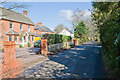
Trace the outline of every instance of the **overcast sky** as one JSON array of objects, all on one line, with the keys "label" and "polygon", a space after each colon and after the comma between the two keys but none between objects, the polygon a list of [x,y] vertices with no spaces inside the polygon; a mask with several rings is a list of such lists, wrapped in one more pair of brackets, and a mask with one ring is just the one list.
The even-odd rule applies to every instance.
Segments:
[{"label": "overcast sky", "polygon": [[[44,26],[46,26],[52,29],[53,31],[54,27],[55,27],[59,24],[63,24],[69,28],[71,29],[72,26],[70,22],[71,21],[71,17],[73,13],[73,11],[77,8],[79,8],[81,10],[85,10],[86,14],[85,12],[85,15],[90,15],[89,11],[87,10],[92,9],[92,7],[91,2],[23,2],[20,4],[24,4],[27,5],[28,15],[32,21],[36,24],[38,22],[42,22]],[[20,13],[22,13],[22,11],[17,11]]]}]

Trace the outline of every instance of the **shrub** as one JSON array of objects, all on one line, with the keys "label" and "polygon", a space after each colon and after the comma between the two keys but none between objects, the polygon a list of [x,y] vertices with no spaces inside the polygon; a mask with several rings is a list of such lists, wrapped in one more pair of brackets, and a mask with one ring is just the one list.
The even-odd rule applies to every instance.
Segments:
[{"label": "shrub", "polygon": [[82,39],[82,42],[87,42],[89,40],[87,39]]},{"label": "shrub", "polygon": [[[114,78],[112,77],[116,78],[118,77],[119,79],[120,73],[120,36],[119,38],[120,30],[120,8],[119,10],[120,6],[120,2],[116,3],[95,3],[97,2],[93,3],[94,11],[93,13],[92,11],[92,17],[94,21],[92,22],[96,21],[97,22],[94,22],[98,24],[96,25],[99,30],[100,36],[100,42],[102,46],[103,59],[105,60],[105,67],[109,73],[108,72],[108,76]],[[112,9],[111,7],[112,5]]]},{"label": "shrub", "polygon": [[19,48],[23,48],[23,47],[20,43]]},{"label": "shrub", "polygon": [[28,41],[28,47],[31,47],[31,45]]},{"label": "shrub", "polygon": [[67,36],[58,34],[45,34],[43,35],[44,39],[47,39],[47,44],[49,45],[56,44],[64,42],[67,42],[71,40],[72,39],[71,36]]}]

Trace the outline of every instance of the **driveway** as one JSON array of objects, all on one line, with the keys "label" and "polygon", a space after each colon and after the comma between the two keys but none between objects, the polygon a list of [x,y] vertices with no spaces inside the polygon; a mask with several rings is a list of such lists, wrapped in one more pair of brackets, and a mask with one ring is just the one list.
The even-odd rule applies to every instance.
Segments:
[{"label": "driveway", "polygon": [[56,55],[51,57],[48,57],[49,59],[42,62],[33,67],[26,70],[22,72],[20,76],[18,77],[24,77],[28,78],[32,77],[39,78],[105,78],[105,73],[101,57],[100,48],[102,47],[100,46],[95,42],[88,42],[90,43],[86,43],[81,46],[78,46],[69,50],[63,51]]},{"label": "driveway", "polygon": [[37,55],[36,52],[39,51],[40,48],[30,47],[26,47],[28,48],[17,48],[16,51],[16,57],[17,59],[21,58],[25,59],[24,60],[23,64],[24,62],[24,66],[23,70],[29,68],[38,63],[42,61],[48,59],[42,55]]},{"label": "driveway", "polygon": [[28,55],[33,54],[34,54],[38,51],[39,51],[40,48],[28,47],[24,48],[17,48],[16,51],[16,56]]}]

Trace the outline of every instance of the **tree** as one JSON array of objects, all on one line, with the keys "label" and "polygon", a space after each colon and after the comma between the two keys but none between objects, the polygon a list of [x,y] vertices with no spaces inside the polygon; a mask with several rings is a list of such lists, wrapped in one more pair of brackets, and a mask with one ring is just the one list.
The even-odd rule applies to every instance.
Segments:
[{"label": "tree", "polygon": [[[72,18],[73,16],[72,20],[73,18],[72,23],[74,29],[76,24],[77,26],[79,22],[83,21],[85,24],[89,34],[88,33],[89,40],[96,40],[97,36],[99,35],[97,30],[97,26],[96,28],[95,25],[94,26],[92,22],[91,11],[87,10],[81,10],[78,9],[74,10],[74,12]],[[99,37],[98,36],[98,38],[99,38]]]},{"label": "tree", "polygon": [[28,8],[27,7],[27,5],[19,3],[20,4],[18,4],[14,2],[8,2],[7,0],[3,0],[1,1],[0,2],[0,6],[1,6],[9,10],[24,9]]},{"label": "tree", "polygon": [[59,33],[64,29],[69,29],[62,24],[59,24],[59,25],[55,27],[54,31],[56,32],[54,33]]},{"label": "tree", "polygon": [[119,77],[120,75],[120,41],[118,41],[119,37],[118,37],[120,33],[120,2],[94,2],[92,3],[93,7],[92,18],[94,23],[98,29],[99,31],[101,44],[102,46],[102,51],[105,62],[105,66],[106,68],[109,72],[109,76],[112,77]]},{"label": "tree", "polygon": [[85,25],[83,21],[81,22],[79,22],[78,25],[75,26],[74,33],[74,37],[77,38],[81,39],[85,39],[87,34],[88,33]]}]

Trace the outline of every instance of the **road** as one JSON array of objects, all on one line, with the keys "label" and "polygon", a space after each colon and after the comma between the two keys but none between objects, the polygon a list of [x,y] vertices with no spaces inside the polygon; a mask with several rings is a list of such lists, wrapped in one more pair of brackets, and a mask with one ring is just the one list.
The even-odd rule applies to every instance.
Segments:
[{"label": "road", "polygon": [[95,42],[89,42],[82,45],[83,46],[79,46],[69,49],[71,50],[67,50],[63,51],[56,55],[48,57],[49,59],[42,62],[33,67],[28,69],[21,73],[22,74],[18,77],[24,77],[28,78],[32,77],[39,78],[105,78],[105,72],[101,56],[100,50],[101,46],[100,46]]}]

